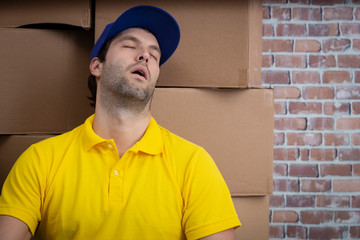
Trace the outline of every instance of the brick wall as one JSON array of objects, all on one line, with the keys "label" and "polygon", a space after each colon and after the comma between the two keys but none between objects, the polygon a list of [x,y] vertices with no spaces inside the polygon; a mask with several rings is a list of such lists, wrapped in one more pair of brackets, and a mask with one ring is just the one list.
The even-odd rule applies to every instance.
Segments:
[{"label": "brick wall", "polygon": [[270,199],[270,239],[360,239],[360,0],[263,0],[263,66],[262,70],[263,86],[274,89],[275,101],[274,166],[274,192]]}]

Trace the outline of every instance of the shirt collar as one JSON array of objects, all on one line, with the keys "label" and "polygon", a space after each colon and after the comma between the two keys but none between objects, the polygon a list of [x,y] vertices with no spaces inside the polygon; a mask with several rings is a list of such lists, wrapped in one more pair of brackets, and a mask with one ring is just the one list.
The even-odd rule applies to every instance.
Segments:
[{"label": "shirt collar", "polygon": [[[149,154],[153,155],[160,154],[163,148],[163,143],[160,127],[152,116],[146,131],[142,138],[135,144],[129,150],[136,152],[140,151]],[[84,149],[89,150],[96,145],[102,143],[109,141],[114,141],[112,140],[107,140],[102,138],[96,134],[93,130],[93,126],[94,114],[93,114],[84,122],[82,130]]]}]

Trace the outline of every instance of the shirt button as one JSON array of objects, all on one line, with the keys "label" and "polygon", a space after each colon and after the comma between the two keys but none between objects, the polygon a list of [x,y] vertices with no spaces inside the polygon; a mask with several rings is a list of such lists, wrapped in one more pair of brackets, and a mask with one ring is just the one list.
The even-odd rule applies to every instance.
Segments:
[{"label": "shirt button", "polygon": [[119,174],[118,170],[115,170],[114,172],[114,176],[115,174],[116,176]]},{"label": "shirt button", "polygon": [[108,144],[108,148],[111,149],[114,147],[110,144]]}]

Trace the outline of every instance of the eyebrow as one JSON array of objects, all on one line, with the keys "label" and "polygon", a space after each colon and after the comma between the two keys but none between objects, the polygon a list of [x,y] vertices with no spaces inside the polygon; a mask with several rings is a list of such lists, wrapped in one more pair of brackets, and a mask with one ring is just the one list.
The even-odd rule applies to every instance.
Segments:
[{"label": "eyebrow", "polygon": [[[127,35],[124,36],[119,39],[120,42],[125,41],[132,41],[139,44],[142,42],[139,39],[133,36]],[[161,53],[161,51],[158,46],[154,45],[150,45],[149,48],[150,48],[158,52],[159,52],[160,55]]]}]

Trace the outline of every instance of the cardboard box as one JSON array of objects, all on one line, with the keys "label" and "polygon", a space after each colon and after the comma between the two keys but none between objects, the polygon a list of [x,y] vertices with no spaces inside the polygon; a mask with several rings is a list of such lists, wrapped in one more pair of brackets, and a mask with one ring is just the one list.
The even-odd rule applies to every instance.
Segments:
[{"label": "cardboard box", "polygon": [[243,226],[235,230],[235,240],[269,240],[269,196],[265,196],[263,197],[233,197],[233,201],[240,220]]},{"label": "cardboard box", "polygon": [[88,30],[91,26],[91,12],[92,14],[91,0],[50,0],[52,1],[44,0],[12,0],[8,1],[2,1],[0,11],[0,27],[16,27],[34,24],[65,24],[82,27]]},{"label": "cardboard box", "polygon": [[272,193],[273,153],[273,120],[274,116],[273,99],[273,89],[219,89],[175,88],[156,88],[151,110],[154,117],[160,125],[181,136],[205,148],[213,158],[222,174],[233,196],[249,196],[268,195]]},{"label": "cardboard box", "polygon": [[143,4],[154,5],[164,9],[173,15],[180,25],[181,33],[181,39],[178,49],[161,70],[158,86],[183,87],[208,87],[231,88],[261,88],[262,38],[262,0],[234,1],[230,0],[222,1],[210,0],[205,2],[201,1],[169,1],[165,0],[149,1],[136,0],[128,1],[100,0],[96,2],[95,21],[95,39],[98,38],[107,24],[114,21],[121,13],[134,6]]},{"label": "cardboard box", "polygon": [[0,135],[0,191],[7,176],[15,162],[19,157],[30,145],[45,139],[51,137],[51,135]]},{"label": "cardboard box", "polygon": [[89,66],[90,53],[93,42],[90,32],[83,30],[79,31],[22,29],[10,28],[0,28],[0,70],[1,74],[0,89],[0,134],[52,133],[61,133],[72,129],[85,121],[87,117],[93,113],[93,109],[90,105],[90,101],[86,97],[90,95],[87,86],[87,79],[89,75]]}]

